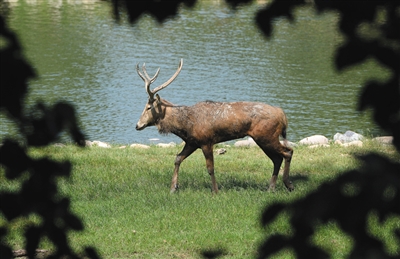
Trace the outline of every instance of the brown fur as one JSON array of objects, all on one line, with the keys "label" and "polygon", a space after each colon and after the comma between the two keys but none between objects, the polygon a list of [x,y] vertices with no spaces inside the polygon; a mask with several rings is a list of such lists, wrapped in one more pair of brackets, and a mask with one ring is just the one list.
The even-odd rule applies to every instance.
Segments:
[{"label": "brown fur", "polygon": [[[148,102],[136,129],[142,129],[148,126],[155,125],[161,134],[173,133],[185,141],[185,146],[180,154],[177,155],[173,179],[171,185],[171,191],[175,191],[178,186],[178,174],[180,163],[198,148],[201,148],[206,158],[208,172],[211,176],[213,185],[213,191],[218,193],[218,188],[216,184],[214,175],[213,148],[214,144],[247,136],[251,136],[269,158],[270,157],[274,164],[274,169],[272,178],[270,184],[270,188],[274,189],[276,183],[276,179],[283,159],[285,159],[285,164],[283,180],[286,186],[289,190],[293,190],[293,186],[289,179],[289,168],[293,150],[286,145],[282,145],[279,141],[279,136],[283,136],[286,142],[286,131],[288,124],[286,115],[281,108],[268,105],[263,103],[251,102],[231,102],[233,103],[207,101],[198,103],[192,106],[176,106],[165,100],[161,99]],[[149,120],[143,123],[143,117]],[[148,106],[153,107],[150,110]]]},{"label": "brown fur", "polygon": [[[199,148],[203,151],[206,161],[207,169],[212,181],[212,189],[216,194],[218,190],[214,174],[213,146],[217,143],[240,138],[250,136],[273,162],[274,166],[273,173],[270,183],[270,191],[275,188],[277,176],[284,158],[285,162],[283,173],[283,182],[290,191],[295,189],[289,179],[290,162],[294,151],[286,143],[286,131],[288,123],[286,116],[281,108],[271,106],[266,104],[254,102],[231,102],[233,103],[207,101],[198,103],[192,106],[176,106],[169,102],[160,98],[156,93],[169,85],[177,76],[180,72],[183,64],[182,58],[176,72],[169,80],[151,91],[150,86],[158,77],[159,69],[152,78],[148,75],[144,64],[140,73],[138,64],[136,68],[139,76],[143,79],[149,99],[136,126],[137,131],[150,126],[156,125],[161,134],[173,133],[185,141],[185,146],[175,159],[175,167],[171,185],[171,192],[178,189],[178,173],[181,162]],[[280,143],[279,138],[280,134],[284,139],[284,146]]]}]

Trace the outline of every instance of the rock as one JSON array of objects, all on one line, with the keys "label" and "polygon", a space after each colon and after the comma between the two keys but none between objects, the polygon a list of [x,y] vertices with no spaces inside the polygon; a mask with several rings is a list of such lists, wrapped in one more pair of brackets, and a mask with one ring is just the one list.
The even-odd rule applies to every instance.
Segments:
[{"label": "rock", "polygon": [[246,140],[240,140],[236,142],[235,142],[234,146],[237,147],[250,147],[257,146],[256,142],[250,137]]},{"label": "rock", "polygon": [[227,151],[225,148],[218,148],[220,149],[216,149],[215,152],[219,155],[225,154]]},{"label": "rock", "polygon": [[325,147],[330,147],[330,145],[328,144],[315,144],[317,145],[312,145],[308,146],[308,148],[312,148]]},{"label": "rock", "polygon": [[[294,143],[289,141],[286,141],[288,147],[295,147],[298,145]],[[284,141],[280,141],[281,144],[284,145],[285,145]]]},{"label": "rock", "polygon": [[148,149],[151,147],[147,145],[134,143],[135,144],[131,144],[130,147],[133,148],[139,148]]},{"label": "rock", "polygon": [[[40,259],[41,258],[47,258],[50,256],[51,252],[48,250],[40,249],[36,249],[34,258]],[[24,249],[18,249],[20,250],[16,250],[12,251],[14,259],[15,258],[26,258],[28,255],[27,251]]]},{"label": "rock", "polygon": [[319,145],[328,144],[328,138],[324,137],[326,136],[318,135],[315,135],[308,137],[301,140],[300,141],[299,143],[303,145]]},{"label": "rock", "polygon": [[108,144],[104,142],[98,141],[93,141],[92,144],[92,146],[96,146],[104,148],[110,148],[112,147]]},{"label": "rock", "polygon": [[88,140],[85,140],[85,146],[87,147],[91,147],[92,146],[92,142]]},{"label": "rock", "polygon": [[177,145],[173,142],[169,142],[171,143],[160,143],[155,146],[165,148],[171,147],[175,147]]},{"label": "rock", "polygon": [[341,145],[345,147],[352,146],[356,146],[361,147],[363,146],[363,142],[359,140],[355,140],[357,141],[353,141],[341,144]]},{"label": "rock", "polygon": [[56,143],[52,146],[59,147],[65,147],[65,145],[61,143]]},{"label": "rock", "polygon": [[338,133],[337,132],[334,136],[334,141],[338,140],[342,142],[342,143],[346,143],[354,141],[359,141],[363,140],[364,137],[361,135],[352,131],[346,131],[344,134]]},{"label": "rock", "polygon": [[373,140],[383,144],[392,144],[393,142],[393,136],[383,136],[379,137],[373,138]]}]

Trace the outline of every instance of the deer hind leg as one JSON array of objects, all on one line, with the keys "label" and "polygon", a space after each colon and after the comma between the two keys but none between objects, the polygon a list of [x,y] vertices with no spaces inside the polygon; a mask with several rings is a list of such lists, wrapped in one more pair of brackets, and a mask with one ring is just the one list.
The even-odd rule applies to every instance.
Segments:
[{"label": "deer hind leg", "polygon": [[255,140],[256,142],[264,152],[272,161],[274,165],[273,173],[270,182],[269,190],[272,191],[275,189],[276,183],[281,165],[284,159],[285,161],[283,175],[283,181],[287,189],[290,191],[294,190],[294,187],[292,183],[289,179],[290,164],[293,153],[292,149],[281,144],[278,139],[275,144],[263,144],[263,142]]},{"label": "deer hind leg", "polygon": [[214,166],[213,149],[213,145],[206,145],[201,147],[202,150],[206,160],[206,164],[208,172],[211,178],[212,184],[212,190],[216,195],[218,192],[218,188],[215,177],[214,172]]},{"label": "deer hind leg", "polygon": [[283,160],[283,158],[279,155],[273,152],[269,151],[266,152],[263,148],[264,153],[272,160],[274,166],[272,175],[269,186],[269,191],[274,191],[275,189],[276,183],[281,165]]},{"label": "deer hind leg", "polygon": [[183,149],[176,157],[175,162],[175,166],[171,184],[171,190],[170,188],[171,193],[172,193],[178,190],[178,176],[180,165],[184,159],[185,159],[191,155],[197,148],[198,147],[191,146],[186,143]]}]

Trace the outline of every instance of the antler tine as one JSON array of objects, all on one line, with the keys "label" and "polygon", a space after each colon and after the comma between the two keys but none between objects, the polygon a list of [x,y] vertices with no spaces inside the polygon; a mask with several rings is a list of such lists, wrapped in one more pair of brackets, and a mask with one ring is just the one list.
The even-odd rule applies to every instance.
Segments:
[{"label": "antler tine", "polygon": [[160,69],[159,67],[155,74],[150,80],[150,83],[153,83],[157,78],[160,71]]},{"label": "antler tine", "polygon": [[145,64],[144,62],[142,69],[145,74],[146,78],[150,81],[150,84],[154,82],[158,76],[160,69],[159,67],[158,69],[153,77],[151,79],[147,72],[145,65]]},{"label": "antler tine", "polygon": [[[145,66],[145,62],[142,67],[143,72],[144,74],[141,73],[139,69],[139,64],[136,65],[136,69],[138,74],[143,80],[145,83],[145,87],[146,91],[148,94],[150,100],[154,99],[154,95],[150,89],[150,85],[155,79],[154,77],[150,79],[148,75]],[[158,74],[158,73],[159,72],[155,73]]]},{"label": "antler tine", "polygon": [[[180,72],[182,68],[183,64],[183,59],[181,59],[177,70],[171,78],[163,84],[157,87],[153,90],[151,91],[153,95],[159,91],[166,87],[174,81]],[[158,70],[157,73],[155,74],[158,74]]]},{"label": "antler tine", "polygon": [[136,64],[136,69],[138,74],[142,79],[142,80],[146,82],[147,80],[144,75],[140,72],[139,67],[139,63]]},{"label": "antler tine", "polygon": [[147,80],[150,80],[150,78],[147,72],[145,65],[145,63],[143,63],[142,67],[142,71],[143,71],[145,76]]}]

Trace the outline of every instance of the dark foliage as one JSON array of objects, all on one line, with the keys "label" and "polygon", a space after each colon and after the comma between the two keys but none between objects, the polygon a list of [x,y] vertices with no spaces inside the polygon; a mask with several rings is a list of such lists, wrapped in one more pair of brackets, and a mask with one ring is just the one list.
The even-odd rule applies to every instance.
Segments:
[{"label": "dark foliage", "polygon": [[[66,103],[60,102],[51,107],[47,107],[43,103],[39,103],[26,115],[24,109],[24,99],[28,90],[28,80],[36,76],[30,64],[25,60],[17,37],[7,26],[4,17],[0,15],[0,35],[7,43],[0,51],[1,66],[0,70],[1,76],[0,88],[1,92],[0,111],[16,124],[23,139],[24,145],[14,140],[8,139],[4,140],[0,147],[0,166],[4,168],[6,178],[10,181],[15,181],[19,182],[19,188],[15,191],[0,190],[0,212],[9,222],[33,215],[40,216],[41,224],[25,226],[25,245],[26,255],[30,258],[34,258],[39,244],[43,237],[47,237],[54,245],[55,249],[48,258],[98,258],[96,251],[92,248],[86,248],[84,253],[79,255],[71,249],[67,237],[67,233],[72,230],[79,231],[83,230],[83,226],[79,218],[70,211],[70,202],[68,198],[61,196],[58,192],[57,179],[61,177],[69,177],[71,172],[71,165],[68,161],[56,162],[48,158],[34,159],[27,154],[28,147],[49,145],[57,139],[61,132],[68,131],[76,143],[84,144],[84,137],[77,124],[74,108]],[[0,229],[0,252],[1,258],[13,258],[13,253],[11,248],[4,240],[9,229],[3,225]]]},{"label": "dark foliage", "polygon": [[153,17],[160,23],[164,22],[168,18],[172,17],[176,15],[181,4],[191,7],[195,4],[196,0],[171,0],[173,1],[165,0],[152,0],[140,1],[118,0],[114,0],[112,1],[114,8],[114,14],[117,20],[121,19],[120,18],[120,12],[126,10],[128,15],[129,21],[133,24],[143,14],[149,14]]},{"label": "dark foliage", "polygon": [[[24,98],[27,92],[29,79],[35,76],[35,72],[24,58],[16,35],[7,28],[4,18],[0,16],[0,34],[7,42],[6,47],[0,50],[1,70],[1,81],[0,110],[15,122],[26,141],[26,147],[12,140],[5,140],[0,149],[0,164],[6,169],[6,177],[11,181],[21,180],[21,175],[27,173],[29,177],[23,179],[19,192],[0,192],[1,200],[0,211],[7,219],[11,220],[34,213],[42,217],[42,225],[28,227],[26,231],[26,247],[28,255],[32,258],[41,238],[46,235],[55,244],[56,250],[52,257],[58,258],[66,254],[70,259],[79,257],[69,246],[66,236],[68,231],[83,229],[80,220],[70,212],[68,199],[60,197],[57,191],[56,178],[68,176],[72,168],[68,162],[58,163],[45,158],[38,160],[30,158],[25,151],[28,146],[41,146],[49,144],[56,140],[61,131],[67,130],[76,142],[82,143],[84,137],[77,126],[74,110],[69,104],[59,103],[49,108],[39,103],[33,113],[39,112],[39,116],[24,116]],[[319,224],[324,224],[330,221],[337,222],[341,229],[356,240],[349,257],[354,258],[392,258],[383,248],[381,241],[373,238],[367,232],[366,219],[371,212],[377,212],[382,221],[392,215],[400,215],[399,209],[400,199],[399,163],[394,162],[375,154],[370,154],[359,158],[364,163],[359,169],[344,173],[333,182],[324,184],[315,191],[302,199],[288,204],[277,203],[266,209],[263,214],[263,225],[269,225],[277,215],[289,212],[293,235],[289,237],[280,235],[269,236],[260,247],[259,258],[265,258],[285,248],[292,248],[299,258],[329,258],[329,253],[309,242]],[[337,51],[335,62],[338,71],[363,62],[368,58],[373,58],[392,71],[392,77],[387,82],[381,83],[373,81],[365,85],[360,96],[358,110],[372,109],[376,123],[394,137],[394,145],[400,152],[400,2],[391,0],[369,1],[344,1],[314,0],[312,4],[319,13],[335,9],[340,15],[339,28],[347,40]],[[161,23],[167,19],[176,15],[181,4],[192,8],[196,0],[156,1],[139,1],[113,0],[115,18],[120,20],[120,11],[126,11],[130,22],[134,23],[143,13],[148,13]],[[285,17],[291,21],[296,21],[292,11],[297,7],[312,2],[303,0],[293,1],[275,0],[256,15],[255,20],[264,34],[268,37],[272,35],[274,18]],[[378,36],[372,39],[364,39],[357,29],[365,23],[380,31]],[[12,249],[0,241],[0,252],[3,258],[12,258]],[[215,258],[224,254],[221,250],[202,253],[205,258]],[[250,0],[225,0],[234,8],[241,4],[247,4]],[[85,248],[86,257],[94,258],[98,257],[93,248]],[[7,234],[7,227],[0,227],[0,240],[4,239]],[[344,188],[349,185],[359,191],[353,193],[347,193]],[[384,13],[384,22],[377,22],[378,13]],[[400,240],[400,230],[393,230],[396,235]]]},{"label": "dark foliage", "polygon": [[[259,258],[266,258],[284,249],[289,248],[293,250],[297,258],[330,258],[328,252],[312,243],[312,238],[318,227],[329,222],[336,222],[342,230],[354,239],[354,244],[348,258],[398,258],[389,254],[386,250],[382,241],[369,235],[367,220],[373,213],[377,213],[382,222],[395,215],[400,216],[400,164],[376,154],[369,154],[358,158],[362,161],[362,166],[356,170],[344,173],[333,182],[323,184],[316,190],[302,199],[289,204],[277,203],[266,209],[262,216],[262,224],[267,227],[277,216],[283,213],[289,213],[293,232],[292,236],[274,235],[267,238],[259,248]],[[368,108],[372,108],[375,122],[386,131],[394,137],[393,143],[398,151],[400,150],[400,1],[330,1],[314,0],[314,7],[320,12],[335,10],[340,14],[339,27],[346,39],[345,43],[337,49],[335,62],[336,68],[340,71],[363,62],[368,58],[373,58],[392,72],[391,78],[387,82],[379,83],[374,81],[366,83],[360,95],[358,109],[362,111]],[[283,16],[293,21],[293,9],[300,5],[305,5],[304,1],[289,1],[277,0],[257,14],[256,20],[262,31],[269,37],[272,33],[274,18]],[[363,38],[358,29],[363,25],[368,25],[379,31],[378,36],[374,38]],[[400,240],[400,229],[392,229],[393,234]],[[384,22],[378,22],[379,14],[384,15]],[[353,191],[345,190],[350,187]]]},{"label": "dark foliage", "polygon": [[[311,238],[315,233],[319,224],[325,224],[330,221],[337,222],[343,231],[354,238],[355,243],[349,256],[351,258],[392,258],[385,250],[381,241],[369,236],[367,229],[367,217],[373,212],[377,212],[382,220],[394,215],[400,215],[400,164],[389,160],[379,155],[371,154],[359,158],[363,165],[357,170],[346,172],[333,182],[324,184],[315,191],[302,199],[288,204],[277,203],[265,210],[262,217],[264,226],[269,224],[278,214],[290,212],[290,222],[294,234],[290,237],[279,235],[274,235],[266,239],[259,249],[259,258],[265,258],[286,248],[291,248],[296,254],[298,258],[330,258],[329,254],[325,251],[311,243]],[[366,83],[360,95],[358,109],[362,111],[368,108],[372,109],[376,123],[394,137],[393,143],[399,152],[400,150],[400,1],[386,0],[375,1],[291,0],[275,0],[259,11],[255,18],[257,24],[266,37],[270,37],[273,33],[273,23],[276,18],[283,17],[295,23],[293,11],[298,7],[308,4],[313,6],[320,13],[333,10],[340,14],[339,27],[346,39],[345,43],[337,49],[335,61],[336,68],[340,71],[352,66],[365,62],[367,58],[373,58],[392,72],[392,76],[387,82],[379,83],[374,81]],[[359,30],[360,26],[366,24],[379,31],[378,36],[372,39],[363,38]],[[167,13],[150,12],[161,23],[167,17],[176,15],[176,10]],[[138,17],[132,6],[125,5],[131,22],[135,22]],[[226,0],[233,7],[250,2],[247,0]],[[202,253],[204,257],[213,258],[220,256],[216,251]],[[350,195],[343,190],[349,185],[358,190],[355,194]],[[161,8],[161,3],[166,1],[153,2],[155,8]],[[399,239],[400,239],[400,230],[393,230]],[[384,16],[384,21],[378,21],[379,14]],[[386,196],[389,189],[394,195]],[[115,3],[116,11],[120,10],[119,6]]]}]

